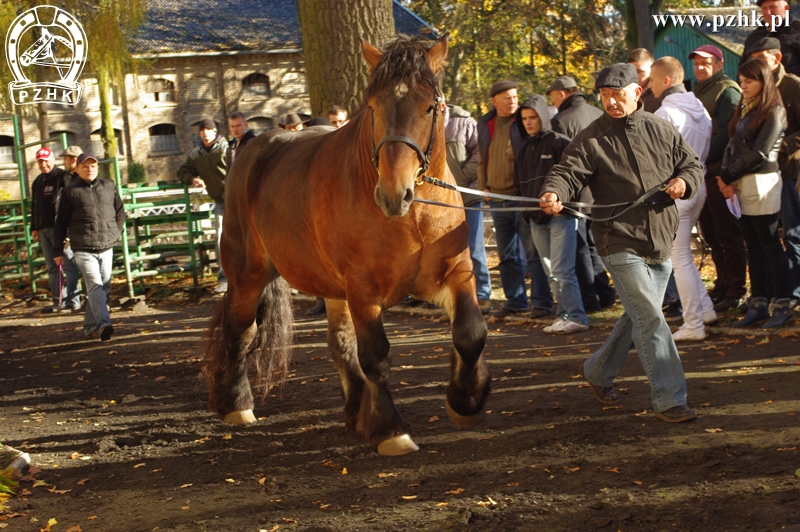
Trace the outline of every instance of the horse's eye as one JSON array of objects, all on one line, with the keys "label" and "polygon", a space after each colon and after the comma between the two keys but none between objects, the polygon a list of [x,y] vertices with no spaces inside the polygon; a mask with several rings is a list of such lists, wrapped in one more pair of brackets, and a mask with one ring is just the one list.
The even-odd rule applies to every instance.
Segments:
[{"label": "horse's eye", "polygon": [[432,104],[426,111],[426,115],[430,115],[430,113],[434,110],[434,106]]}]

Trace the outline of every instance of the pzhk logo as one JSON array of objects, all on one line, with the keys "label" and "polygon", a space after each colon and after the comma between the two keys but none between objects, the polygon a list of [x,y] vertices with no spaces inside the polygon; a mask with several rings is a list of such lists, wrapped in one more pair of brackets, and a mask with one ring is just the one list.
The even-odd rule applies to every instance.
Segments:
[{"label": "pzhk logo", "polygon": [[[49,102],[67,105],[74,105],[80,101],[82,88],[77,80],[84,66],[87,50],[86,35],[79,21],[69,13],[59,8],[51,6],[37,6],[19,15],[12,24],[6,36],[6,56],[15,81],[9,84],[12,101],[17,105]],[[38,65],[45,79],[55,79],[56,74],[60,81],[46,81],[34,83],[28,77]],[[27,36],[27,42],[33,39],[33,43],[22,51]]]}]

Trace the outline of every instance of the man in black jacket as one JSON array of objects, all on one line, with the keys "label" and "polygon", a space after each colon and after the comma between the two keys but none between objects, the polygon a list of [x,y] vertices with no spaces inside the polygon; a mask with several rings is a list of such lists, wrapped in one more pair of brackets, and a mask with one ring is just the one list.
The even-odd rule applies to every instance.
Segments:
[{"label": "man in black jacket", "polygon": [[[619,402],[613,383],[631,349],[635,347],[646,373],[651,390],[651,401],[657,417],[668,422],[679,422],[694,419],[697,415],[686,404],[687,395],[686,382],[678,352],[661,309],[661,303],[672,268],[670,256],[678,224],[678,214],[673,199],[690,198],[701,185],[703,167],[694,151],[670,123],[642,110],[641,96],[634,65],[617,63],[602,70],[596,81],[606,113],[576,137],[566,149],[560,162],[548,173],[541,198],[543,212],[556,215],[562,208],[560,198],[571,198],[586,185],[590,188],[596,203],[592,211],[593,217],[614,219],[596,221],[592,228],[600,255],[613,278],[625,311],[602,347],[580,366],[580,371],[601,403],[612,404]],[[666,190],[652,195],[649,200],[629,209],[601,206],[637,201],[646,193],[663,186]]]},{"label": "man in black jacket", "polygon": [[81,306],[79,292],[78,271],[74,261],[72,249],[64,250],[64,259],[59,273],[59,266],[55,261],[54,246],[54,228],[59,199],[62,190],[70,181],[70,173],[55,166],[55,159],[51,150],[43,146],[36,154],[37,163],[41,172],[34,181],[31,188],[32,212],[30,228],[32,238],[39,241],[45,261],[53,304],[43,309],[44,313],[62,312],[67,313],[79,310]]},{"label": "man in black jacket", "polygon": [[[583,307],[579,285],[575,272],[577,228],[577,218],[567,213],[551,216],[539,211],[524,213],[524,218],[530,224],[533,242],[549,281],[551,290],[557,301],[556,317],[550,326],[544,328],[543,332],[567,334],[588,330],[588,318]],[[549,112],[545,98],[535,94],[520,105],[512,125],[511,139],[515,154],[514,177],[517,195],[535,198],[540,196],[546,174],[560,159],[569,141],[567,137],[551,130]]]},{"label": "man in black jacket", "polygon": [[549,97],[553,105],[557,107],[558,112],[551,121],[553,131],[560,133],[571,139],[604,113],[600,109],[588,103],[586,95],[580,91],[575,80],[569,76],[561,76],[554,81],[546,93]]},{"label": "man in black jacket", "polygon": [[107,305],[111,285],[113,245],[117,242],[123,229],[125,216],[122,203],[113,180],[97,179],[98,171],[97,158],[85,152],[78,157],[77,164],[79,180],[63,190],[54,232],[54,249],[56,264],[63,263],[63,246],[68,231],[76,263],[81,272],[85,286],[87,307],[84,318],[84,332],[87,339],[110,340],[113,331]]},{"label": "man in black jacket", "polygon": [[249,141],[256,137],[252,130],[247,128],[247,121],[243,113],[239,111],[235,111],[229,115],[228,121],[229,129],[234,138],[233,140],[229,142],[229,146],[226,157],[226,167],[230,169],[236,157],[245,147]]},{"label": "man in black jacket", "polygon": [[[787,0],[758,0],[756,4],[760,7],[765,26],[758,26],[746,39],[744,45],[744,51],[740,60],[740,65],[750,58],[753,45],[760,40],[767,37],[776,38],[780,41],[782,57],[781,61],[787,73],[800,76],[800,20],[795,19],[791,13],[791,7]],[[789,23],[787,27],[786,23],[787,19]]]}]

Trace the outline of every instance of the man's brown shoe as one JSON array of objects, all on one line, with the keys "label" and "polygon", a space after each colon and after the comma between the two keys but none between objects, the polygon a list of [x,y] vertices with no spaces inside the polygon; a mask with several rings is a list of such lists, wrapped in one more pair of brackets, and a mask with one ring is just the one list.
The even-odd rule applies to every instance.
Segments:
[{"label": "man's brown shoe", "polygon": [[579,371],[580,376],[588,383],[596,399],[601,403],[607,405],[619,404],[620,400],[618,393],[611,387],[600,387],[593,384],[587,380],[584,374],[583,362],[582,361]]},{"label": "man's brown shoe", "polygon": [[685,405],[679,405],[660,412],[656,412],[654,416],[664,421],[672,423],[677,423],[695,419],[697,416],[694,410]]}]

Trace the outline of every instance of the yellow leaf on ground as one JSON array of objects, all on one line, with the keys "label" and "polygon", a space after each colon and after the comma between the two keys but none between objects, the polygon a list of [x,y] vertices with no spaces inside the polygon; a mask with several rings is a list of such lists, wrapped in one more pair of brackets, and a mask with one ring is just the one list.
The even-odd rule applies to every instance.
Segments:
[{"label": "yellow leaf on ground", "polygon": [[140,463],[133,466],[134,469],[138,468],[143,467],[147,464],[145,463]]},{"label": "yellow leaf on ground", "polygon": [[77,485],[83,485],[90,480],[89,478],[85,478],[80,480],[77,482]]},{"label": "yellow leaf on ground", "polygon": [[230,478],[226,478],[225,481],[227,483],[235,483],[236,481],[234,479]]},{"label": "yellow leaf on ground", "polygon": [[228,440],[232,439],[232,434],[226,434],[221,438],[224,440]]},{"label": "yellow leaf on ground", "polygon": [[54,526],[58,523],[56,519],[54,518],[50,518],[45,528],[44,529],[40,529],[40,532],[49,532],[51,531],[51,527]]},{"label": "yellow leaf on ground", "polygon": [[439,420],[439,417],[437,416],[431,416],[428,421],[429,423],[434,422]]},{"label": "yellow leaf on ground", "polygon": [[398,473],[390,472],[392,473],[380,473],[378,474],[379,478],[397,477]]},{"label": "yellow leaf on ground", "polygon": [[400,497],[403,499],[406,500],[412,500],[417,498],[417,495],[405,495]]},{"label": "yellow leaf on ground", "polygon": [[704,428],[705,432],[712,433],[716,433],[723,432],[725,431],[721,428],[707,428],[709,429],[705,429]]},{"label": "yellow leaf on ground", "polygon": [[778,334],[781,338],[794,337],[798,337],[798,334],[794,331],[784,331]]},{"label": "yellow leaf on ground", "polygon": [[78,525],[74,525],[76,526],[71,527],[64,532],[82,532],[82,528]]},{"label": "yellow leaf on ground", "polygon": [[447,506],[450,503],[446,502],[439,502],[441,503],[437,503],[436,506],[439,507]]},{"label": "yellow leaf on ground", "polygon": [[564,469],[565,473],[572,473],[576,472],[580,470],[580,467],[569,468],[565,466]]},{"label": "yellow leaf on ground", "polygon": [[348,473],[348,471],[346,467],[342,469],[341,474],[343,475],[347,475]]},{"label": "yellow leaf on ground", "polygon": [[446,491],[445,494],[450,495],[456,495],[460,494],[464,492],[464,489],[460,487],[454,490]]}]

